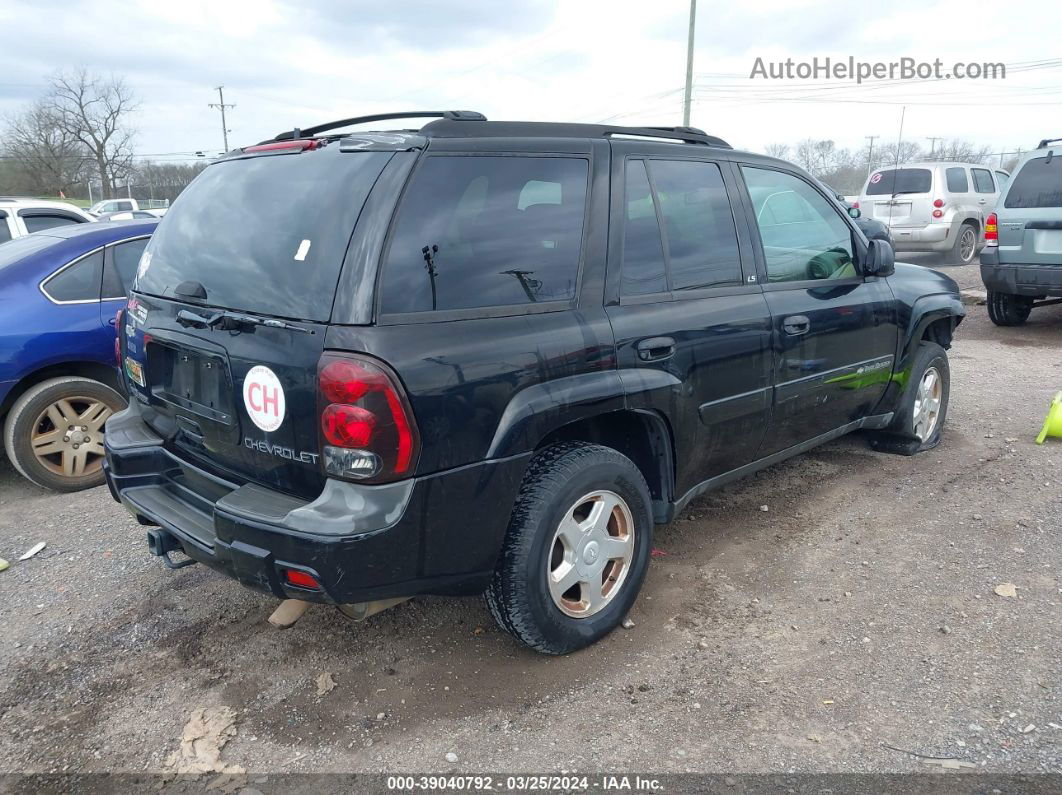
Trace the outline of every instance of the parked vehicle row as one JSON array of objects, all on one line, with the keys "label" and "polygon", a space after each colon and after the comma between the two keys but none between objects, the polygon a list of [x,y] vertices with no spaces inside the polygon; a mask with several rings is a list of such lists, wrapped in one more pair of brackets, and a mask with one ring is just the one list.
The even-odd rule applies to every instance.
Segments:
[{"label": "parked vehicle row", "polygon": [[30,199],[0,197],[0,244],[36,232],[62,226],[95,222],[95,217],[69,203]]},{"label": "parked vehicle row", "polygon": [[[410,595],[483,593],[499,625],[536,651],[562,654],[596,641],[619,623],[636,598],[649,564],[653,530],[705,491],[855,430],[874,430],[887,448],[911,454],[938,444],[950,397],[947,349],[964,312],[954,281],[928,268],[895,264],[889,244],[867,239],[829,190],[791,163],[738,150],[702,130],[486,121],[480,114],[462,111],[346,119],[236,150],[206,168],[162,221],[146,250],[117,335],[130,407],[109,419],[105,469],[111,493],[148,531],[149,549],[170,564],[176,551],[278,597],[362,607]],[[351,124],[410,116],[443,116],[418,130],[344,133]]]}]

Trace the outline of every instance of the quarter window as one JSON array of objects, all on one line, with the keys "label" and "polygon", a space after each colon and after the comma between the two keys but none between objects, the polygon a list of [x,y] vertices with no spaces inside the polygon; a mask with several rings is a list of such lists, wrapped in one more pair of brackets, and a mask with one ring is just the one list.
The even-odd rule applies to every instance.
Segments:
[{"label": "quarter window", "polygon": [[66,267],[43,283],[43,289],[55,302],[98,301],[100,296],[100,281],[103,259],[103,252],[99,251],[85,257]]},{"label": "quarter window", "polygon": [[672,291],[742,284],[737,236],[729,200],[719,167],[713,162],[652,160],[650,167],[666,235],[671,286]]},{"label": "quarter window", "polygon": [[414,176],[399,212],[384,267],[381,306],[384,314],[512,306],[573,299],[581,256],[589,161],[581,158],[517,156],[429,156]]},{"label": "quarter window", "polygon": [[972,173],[976,193],[995,193],[995,187],[991,172],[985,169],[981,169],[973,168]]},{"label": "quarter window", "polygon": [[105,299],[122,298],[126,296],[136,273],[139,262],[148,242],[147,238],[118,243],[112,248],[110,261],[105,266],[102,297]]},{"label": "quarter window", "polygon": [[751,197],[765,256],[769,282],[802,281],[812,279],[842,279],[856,276],[851,230],[831,203],[804,180],[776,170],[742,166],[742,172]]},{"label": "quarter window", "polygon": [[946,169],[946,176],[947,190],[951,193],[965,193],[969,192],[969,183],[965,168],[957,167],[950,167]]}]

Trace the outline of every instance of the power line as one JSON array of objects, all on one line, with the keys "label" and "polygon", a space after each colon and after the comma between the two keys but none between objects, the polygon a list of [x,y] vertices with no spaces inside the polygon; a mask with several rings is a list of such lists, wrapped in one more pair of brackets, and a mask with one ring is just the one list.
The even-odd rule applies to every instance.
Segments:
[{"label": "power line", "polygon": [[224,151],[229,151],[227,135],[229,131],[226,122],[226,108],[236,108],[235,104],[226,104],[224,101],[223,90],[224,86],[219,86],[215,89],[219,95],[219,103],[209,103],[207,107],[220,109],[223,133]]}]

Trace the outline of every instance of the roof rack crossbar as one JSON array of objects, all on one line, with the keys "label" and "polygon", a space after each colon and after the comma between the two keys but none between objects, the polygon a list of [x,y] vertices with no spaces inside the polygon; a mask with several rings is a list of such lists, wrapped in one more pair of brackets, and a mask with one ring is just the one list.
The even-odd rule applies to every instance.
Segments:
[{"label": "roof rack crossbar", "polygon": [[[375,114],[344,119],[297,130],[299,137],[311,137],[324,132],[356,124],[395,119],[418,118],[441,118],[453,121],[486,121],[486,117],[482,114],[474,111],[415,111]],[[277,141],[290,140],[296,137],[296,130],[288,130],[277,135],[273,140]]]},{"label": "roof rack crossbar", "polygon": [[1037,146],[1037,149],[1041,149],[1053,143],[1062,142],[1062,138],[1056,138],[1054,139],[1045,139],[1041,140]]}]

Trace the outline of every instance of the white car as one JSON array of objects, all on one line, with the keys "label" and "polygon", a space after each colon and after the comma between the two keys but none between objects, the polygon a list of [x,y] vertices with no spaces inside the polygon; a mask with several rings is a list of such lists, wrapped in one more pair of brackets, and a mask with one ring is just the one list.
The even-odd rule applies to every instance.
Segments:
[{"label": "white car", "polygon": [[994,210],[1001,191],[1010,175],[1005,171],[976,163],[948,162],[916,162],[878,169],[869,176],[856,204],[864,217],[876,219],[889,227],[895,251],[942,252],[951,262],[965,265],[972,261],[982,244],[985,219]]},{"label": "white car", "polygon": [[55,227],[73,224],[90,223],[96,220],[93,216],[69,203],[25,198],[0,198],[0,243],[35,232]]}]

